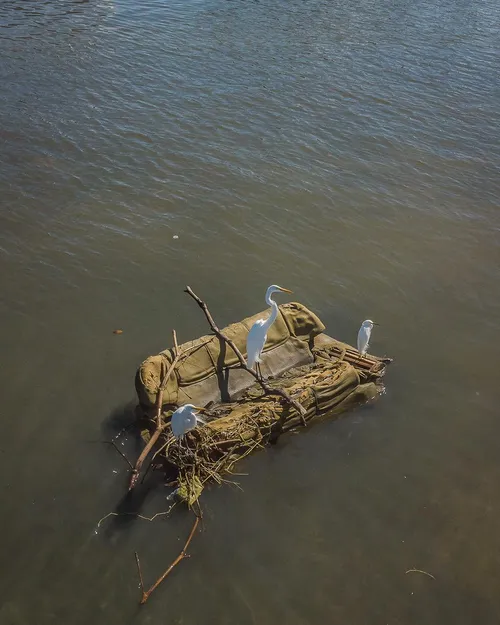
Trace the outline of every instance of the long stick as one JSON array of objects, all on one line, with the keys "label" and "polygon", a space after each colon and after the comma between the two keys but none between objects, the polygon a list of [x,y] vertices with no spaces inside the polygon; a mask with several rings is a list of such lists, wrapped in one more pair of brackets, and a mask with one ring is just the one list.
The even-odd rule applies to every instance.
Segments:
[{"label": "long stick", "polygon": [[163,393],[169,378],[179,359],[180,356],[175,329],[172,331],[174,350],[174,358],[167,371],[162,379],[157,392],[156,403],[156,429],[151,436],[136,462],[135,466],[131,473],[129,485],[129,492],[135,487],[138,481],[141,468],[146,458],[157,441],[159,437],[167,425],[162,423],[161,417],[163,400]]},{"label": "long stick", "polygon": [[266,394],[271,395],[277,395],[282,397],[297,411],[301,418],[304,427],[306,423],[304,417],[306,411],[303,406],[282,389],[277,389],[273,388],[263,381],[261,377],[252,369],[248,366],[243,356],[233,341],[223,334],[215,323],[211,314],[205,302],[196,295],[188,285],[184,291],[192,297],[203,311],[212,330],[218,338],[226,343],[234,352],[240,363],[241,368],[245,369],[249,373],[256,379]]},{"label": "long stick", "polygon": [[167,569],[146,592],[144,588],[143,580],[139,557],[137,553],[135,554],[139,577],[142,595],[140,605],[142,605],[146,603],[150,596],[154,591],[165,579],[175,567],[178,564],[184,559],[191,557],[186,553],[200,521],[200,517],[197,516],[188,538],[181,552]]},{"label": "long stick", "polygon": [[137,552],[135,552],[135,557],[138,571],[140,586],[141,592],[144,598],[145,591],[144,590],[144,585],[141,567],[140,564],[139,556]]}]

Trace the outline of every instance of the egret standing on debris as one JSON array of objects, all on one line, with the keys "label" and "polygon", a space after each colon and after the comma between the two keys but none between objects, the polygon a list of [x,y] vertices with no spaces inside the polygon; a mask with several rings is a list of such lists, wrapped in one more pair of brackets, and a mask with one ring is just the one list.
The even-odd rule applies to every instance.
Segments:
[{"label": "egret standing on debris", "polygon": [[191,404],[185,404],[177,409],[171,416],[171,427],[175,438],[181,440],[188,431],[196,428],[199,422],[205,425],[205,421],[200,417],[198,415],[196,411],[203,411],[203,408],[199,408]]},{"label": "egret standing on debris", "polygon": [[358,350],[363,357],[368,349],[372,330],[374,325],[379,325],[371,320],[365,320],[361,325],[360,329],[358,333],[357,342],[357,346]]},{"label": "egret standing on debris", "polygon": [[248,334],[247,339],[247,363],[248,367],[253,368],[257,364],[261,362],[261,354],[265,345],[268,331],[276,319],[278,314],[278,306],[271,296],[274,292],[281,292],[292,293],[292,291],[276,285],[271,285],[266,292],[265,300],[268,305],[272,307],[271,313],[267,319],[259,319],[255,321]]}]

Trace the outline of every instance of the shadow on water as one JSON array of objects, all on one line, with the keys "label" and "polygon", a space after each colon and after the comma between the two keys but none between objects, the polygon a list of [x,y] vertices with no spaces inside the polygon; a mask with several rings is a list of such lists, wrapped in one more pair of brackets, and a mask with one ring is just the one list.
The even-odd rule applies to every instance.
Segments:
[{"label": "shadow on water", "polygon": [[[126,472],[123,485],[124,494],[117,503],[103,530],[103,535],[110,538],[116,533],[127,529],[138,520],[138,515],[142,515],[148,498],[158,492],[158,487],[162,487],[165,483],[165,476],[164,472],[148,470],[147,461],[144,466],[143,477],[132,491],[128,490],[130,471]],[[130,402],[113,410],[101,424],[102,443],[116,446],[115,453],[124,455],[132,466],[138,457],[144,446],[136,418],[136,402]]]},{"label": "shadow on water", "polygon": [[[136,417],[136,402],[130,402],[114,409],[104,420],[101,425],[102,444],[109,444],[110,448],[114,447],[113,452],[124,456],[123,463],[127,460],[132,466],[142,450],[144,445]],[[120,530],[126,529],[132,523],[137,520],[137,515],[141,514],[146,500],[151,491],[157,487],[161,477],[150,471],[143,478],[133,491],[128,492],[128,484],[130,476],[130,471],[126,471],[123,487],[125,492],[112,512],[119,516],[113,516],[107,521],[104,534],[109,536]]]},{"label": "shadow on water", "polygon": [[[149,464],[150,456],[143,465],[142,478],[133,490],[129,492],[130,465],[124,474],[123,487],[124,493],[117,503],[103,527],[103,535],[110,540],[118,534],[129,529],[138,521],[149,520],[156,514],[168,516],[167,510],[171,510],[175,506],[166,495],[164,509],[153,513],[144,512],[147,507],[148,500],[158,499],[158,495],[175,475],[166,473],[164,466],[162,470],[151,470]],[[144,447],[136,416],[136,403],[130,402],[114,409],[101,424],[102,443],[114,443],[119,451],[114,450],[114,453],[123,454],[132,466]],[[308,427],[303,433],[307,434],[315,430],[315,426],[324,421],[338,420],[350,416],[355,409],[361,412],[357,416],[358,421],[370,416],[385,388],[381,382],[375,395],[370,399],[357,396],[343,402],[341,406],[317,417],[312,427]],[[280,447],[284,447],[290,439],[291,432],[280,438]],[[221,393],[227,386],[227,381],[222,375],[219,379]],[[224,355],[225,345],[221,346],[221,354]]]},{"label": "shadow on water", "polygon": [[138,443],[140,439],[140,433],[136,426],[136,403],[131,401],[126,404],[115,408],[103,421],[101,425],[101,434],[103,440],[118,440],[121,436],[126,434],[133,437]]}]

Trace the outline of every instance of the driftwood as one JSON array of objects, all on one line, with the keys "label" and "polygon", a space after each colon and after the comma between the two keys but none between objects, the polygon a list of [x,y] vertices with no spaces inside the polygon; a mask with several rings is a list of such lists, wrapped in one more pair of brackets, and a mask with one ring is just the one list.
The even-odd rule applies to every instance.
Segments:
[{"label": "driftwood", "polygon": [[175,368],[180,356],[177,340],[176,331],[173,330],[174,359],[165,374],[159,386],[156,401],[156,428],[140,455],[130,475],[129,492],[135,487],[138,481],[141,469],[145,459],[153,448],[161,434],[169,423],[163,422],[161,417],[163,400],[163,393],[169,378]]},{"label": "driftwood", "polygon": [[290,396],[290,395],[280,388],[274,388],[267,384],[257,372],[248,366],[245,359],[233,341],[228,338],[223,334],[215,323],[211,314],[205,302],[198,297],[188,285],[184,291],[192,297],[203,311],[212,330],[217,337],[228,345],[234,352],[240,363],[240,366],[253,376],[267,395],[277,395],[281,397],[295,409],[301,418],[302,425],[306,426],[306,422],[304,418],[305,410],[302,405]]},{"label": "driftwood", "polygon": [[198,526],[200,518],[197,516],[194,523],[188,538],[182,550],[175,560],[170,565],[166,570],[147,591],[145,590],[138,552],[135,552],[135,556],[138,572],[141,592],[143,593],[140,601],[140,606],[146,603],[150,596],[154,591],[165,579],[178,564],[184,559],[191,556],[187,554],[187,550],[192,540]]}]

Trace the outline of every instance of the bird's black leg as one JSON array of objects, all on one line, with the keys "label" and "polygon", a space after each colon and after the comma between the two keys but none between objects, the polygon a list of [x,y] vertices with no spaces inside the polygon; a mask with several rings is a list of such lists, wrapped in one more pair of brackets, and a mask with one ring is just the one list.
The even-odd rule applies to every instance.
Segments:
[{"label": "bird's black leg", "polygon": [[259,377],[262,381],[266,381],[268,379],[263,376],[260,363],[257,363],[258,370],[257,370]]},{"label": "bird's black leg", "polygon": [[262,374],[260,364],[260,362],[257,362],[256,365],[256,371],[258,375],[259,378],[262,379]]}]

